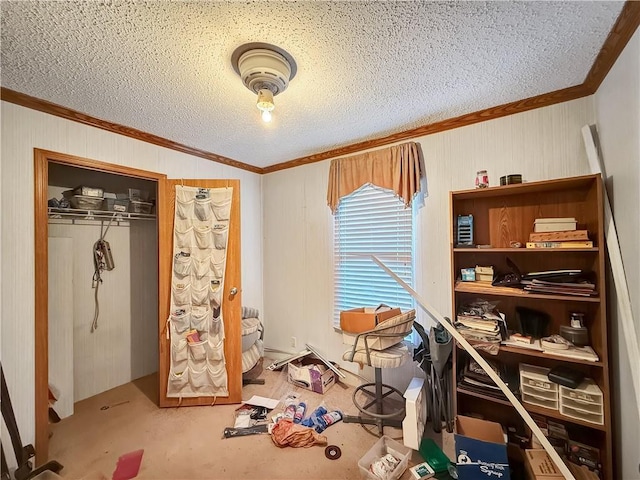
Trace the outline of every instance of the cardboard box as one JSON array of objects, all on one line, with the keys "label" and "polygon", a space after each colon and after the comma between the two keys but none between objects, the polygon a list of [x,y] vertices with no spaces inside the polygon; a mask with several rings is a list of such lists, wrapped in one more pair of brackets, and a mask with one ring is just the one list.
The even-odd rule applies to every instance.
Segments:
[{"label": "cardboard box", "polygon": [[470,417],[458,416],[456,421],[454,438],[456,453],[458,476],[459,480],[474,480],[488,478],[498,478],[502,480],[510,480],[510,475],[505,438],[500,424]]},{"label": "cardboard box", "polygon": [[475,280],[479,282],[485,282],[492,283],[494,275],[494,271],[492,266],[475,266]]},{"label": "cardboard box", "polygon": [[535,219],[534,224],[534,233],[545,232],[572,231],[577,229],[577,223],[576,219],[572,217],[566,218],[543,218]]},{"label": "cardboard box", "polygon": [[464,281],[475,281],[476,279],[476,272],[474,268],[465,268],[461,269],[461,280]]},{"label": "cardboard box", "polygon": [[563,480],[564,476],[557,467],[544,449],[531,449],[529,450],[525,450],[525,465],[527,480]]},{"label": "cardboard box", "polygon": [[340,314],[340,326],[343,331],[349,333],[361,333],[373,329],[380,322],[401,314],[401,308],[394,308],[383,312],[375,313],[368,313],[365,308],[356,308],[350,310],[342,311]]},{"label": "cardboard box", "polygon": [[321,360],[311,357],[305,357],[299,361],[288,363],[288,381],[295,385],[312,391],[317,393],[324,394],[329,388],[335,384],[337,380],[335,373],[326,366]]}]

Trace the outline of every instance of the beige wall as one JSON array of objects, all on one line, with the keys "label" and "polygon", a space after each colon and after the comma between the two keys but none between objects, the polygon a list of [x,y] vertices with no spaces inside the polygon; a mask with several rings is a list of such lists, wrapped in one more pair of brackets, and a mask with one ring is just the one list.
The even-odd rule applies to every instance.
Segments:
[{"label": "beige wall", "polygon": [[241,180],[242,285],[243,304],[262,309],[262,180],[259,175],[170,150],[8,103],[2,101],[1,108],[1,157],[0,203],[2,207],[1,226],[1,344],[2,363],[23,442],[33,444],[35,432],[34,409],[34,294],[33,148],[40,148],[166,174],[171,178],[231,178]]},{"label": "beige wall", "polygon": [[[111,271],[104,271],[98,293],[99,308],[98,329],[91,333],[95,305],[92,279],[94,268],[92,253],[94,244],[101,236],[101,222],[80,220],[71,225],[68,220],[52,221],[49,225],[49,237],[61,237],[71,240],[72,283],[57,285],[60,280],[57,268],[49,271],[50,292],[52,287],[72,290],[72,304],[66,306],[62,315],[72,317],[73,329],[69,339],[49,343],[49,356],[62,353],[54,350],[71,348],[73,355],[73,391],[61,393],[72,396],[72,400],[76,402],[146,375],[158,371],[157,244],[157,233],[156,222],[145,220],[111,224],[106,239],[110,245],[116,267]],[[50,245],[50,255],[60,256],[63,252],[52,250]],[[56,321],[50,314],[49,321],[50,326]],[[95,181],[89,185],[101,185]]]},{"label": "beige wall", "polygon": [[[596,93],[595,102],[597,124],[607,180],[607,184],[620,245],[635,321],[636,342],[640,343],[640,223],[637,218],[640,207],[640,29],[632,38]],[[628,357],[625,335],[618,312],[616,289],[610,288],[610,300],[611,322],[613,326],[612,339],[613,404],[612,409],[616,428],[617,460],[619,478],[630,479],[640,479],[640,421],[637,404],[640,400],[635,396],[631,376],[630,361],[638,368],[640,359]]]},{"label": "beige wall", "polygon": [[[593,99],[589,97],[415,139],[421,145],[424,156],[429,193],[417,215],[416,291],[444,315],[451,315],[449,236],[449,190],[473,188],[476,170],[488,169],[491,185],[496,185],[501,175],[520,173],[527,182],[590,173],[580,130],[583,125],[594,121]],[[268,347],[291,351],[290,338],[295,335],[299,346],[308,342],[333,360],[339,361],[345,348],[338,333],[332,328],[333,294],[333,220],[326,203],[327,180],[330,160],[265,175],[263,182],[264,206],[265,342]],[[416,371],[411,365],[401,373],[394,372],[394,383],[404,389]],[[425,325],[429,322],[420,311],[419,319]],[[355,369],[349,362],[341,362],[342,366]]]}]

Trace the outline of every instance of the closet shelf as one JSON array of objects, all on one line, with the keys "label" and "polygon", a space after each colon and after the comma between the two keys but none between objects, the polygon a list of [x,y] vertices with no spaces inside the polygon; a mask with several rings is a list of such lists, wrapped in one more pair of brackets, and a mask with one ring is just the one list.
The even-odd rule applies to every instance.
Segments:
[{"label": "closet shelf", "polygon": [[64,219],[87,220],[110,220],[112,219],[117,222],[136,220],[156,220],[156,214],[147,214],[126,212],[122,212],[95,210],[87,210],[67,208],[58,208],[48,207],[48,213],[49,219]]}]

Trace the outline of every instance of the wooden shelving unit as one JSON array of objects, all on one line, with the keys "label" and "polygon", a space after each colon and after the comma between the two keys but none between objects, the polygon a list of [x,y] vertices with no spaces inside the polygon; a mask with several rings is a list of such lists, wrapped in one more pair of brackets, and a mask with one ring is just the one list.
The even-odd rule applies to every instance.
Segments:
[{"label": "wooden shelving unit", "polygon": [[[551,368],[563,364],[581,371],[596,382],[604,397],[604,425],[599,425],[561,415],[560,411],[524,403],[526,411],[564,423],[573,439],[600,449],[604,478],[610,480],[614,478],[613,467],[610,378],[609,366],[605,258],[603,223],[603,191],[599,174],[562,179],[454,192],[450,194],[451,230],[452,299],[454,316],[461,305],[479,298],[498,303],[498,309],[506,315],[509,328],[517,329],[516,307],[526,307],[546,312],[550,318],[547,334],[557,334],[561,325],[569,325],[570,312],[584,312],[591,346],[600,358],[597,362],[563,357],[517,346],[501,346],[498,355],[482,354],[487,358],[498,361],[517,370],[518,364],[523,363]],[[547,270],[576,269],[594,272],[598,294],[594,297],[530,293],[520,289],[460,281],[460,269],[492,265],[495,272],[509,272],[507,258],[517,265],[522,273]],[[458,414],[477,414],[502,424],[524,425],[514,408],[501,408],[510,405],[508,401],[466,389],[456,383],[468,355],[462,348],[453,348],[454,373],[454,411]],[[536,217],[576,217],[579,229],[588,229],[594,248],[543,248],[531,249],[510,247],[512,241],[526,245]],[[485,248],[455,247],[457,215],[473,215],[475,244]]]}]

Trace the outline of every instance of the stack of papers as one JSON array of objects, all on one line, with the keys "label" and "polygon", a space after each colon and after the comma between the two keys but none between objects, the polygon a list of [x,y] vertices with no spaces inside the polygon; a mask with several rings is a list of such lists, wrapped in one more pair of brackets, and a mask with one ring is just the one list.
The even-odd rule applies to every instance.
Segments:
[{"label": "stack of papers", "polygon": [[502,316],[491,313],[485,313],[481,315],[475,315],[461,314],[457,315],[455,325],[456,328],[462,336],[471,341],[479,341],[495,343],[499,343],[506,334],[506,324],[505,320]]},{"label": "stack of papers", "polygon": [[[464,368],[461,376],[459,385],[468,390],[479,393],[506,400],[506,397],[499,387],[494,382],[479,364],[472,359],[469,359]],[[510,372],[504,364],[496,361],[487,361],[492,370],[498,375],[512,392],[516,393],[518,389],[518,381],[517,376]]]},{"label": "stack of papers", "polygon": [[596,362],[600,359],[591,346],[579,347],[571,346],[567,349],[553,349],[549,350],[543,349],[543,353],[551,354],[553,355],[567,357],[584,360]]},{"label": "stack of papers", "polygon": [[530,343],[525,343],[518,341],[514,340],[512,336],[502,342],[502,345],[509,346],[524,348],[540,351],[542,351],[541,343],[539,339],[535,339]]},{"label": "stack of papers", "polygon": [[553,271],[531,272],[522,277],[521,284],[524,285],[524,290],[536,293],[542,293],[581,296],[595,296],[598,294],[595,288],[595,284],[589,280],[590,274],[582,272],[581,270],[555,270]]}]

